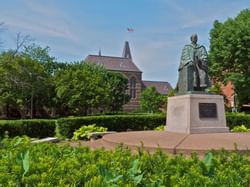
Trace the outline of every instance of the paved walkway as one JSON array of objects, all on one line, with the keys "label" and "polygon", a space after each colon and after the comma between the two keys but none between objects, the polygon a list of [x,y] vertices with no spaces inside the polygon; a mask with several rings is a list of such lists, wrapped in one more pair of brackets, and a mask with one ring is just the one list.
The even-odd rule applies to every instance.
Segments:
[{"label": "paved walkway", "polygon": [[103,138],[95,141],[83,142],[80,143],[81,145],[88,146],[94,149],[100,148],[111,149],[115,149],[116,145],[122,144],[126,147],[130,148],[133,151],[143,146],[146,151],[153,152],[159,147],[165,152],[173,154],[183,153],[184,154],[189,154],[192,152],[196,152],[199,154],[203,154],[209,150],[213,149],[215,150],[226,149],[224,150],[235,151],[235,150],[242,151],[250,151],[250,133],[220,133],[198,134],[189,134],[177,133],[162,131],[136,131],[132,132],[126,132],[110,134],[103,136]]}]

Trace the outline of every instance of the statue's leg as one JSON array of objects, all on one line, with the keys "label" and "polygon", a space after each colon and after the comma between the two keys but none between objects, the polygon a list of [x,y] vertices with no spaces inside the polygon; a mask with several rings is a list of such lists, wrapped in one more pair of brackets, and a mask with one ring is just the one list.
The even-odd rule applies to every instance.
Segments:
[{"label": "statue's leg", "polygon": [[178,88],[178,93],[180,94],[184,94],[188,91],[188,87],[187,84],[188,86],[187,73],[187,69],[185,65],[180,71],[179,69],[179,73]]},{"label": "statue's leg", "polygon": [[195,85],[194,72],[195,74],[194,67],[192,66],[188,66],[186,67],[187,77],[187,90],[190,91],[194,91],[194,83]]},{"label": "statue's leg", "polygon": [[194,67],[192,66],[184,66],[179,72],[178,88],[178,92],[179,94],[183,94],[188,92],[190,91],[194,91],[194,85],[193,87],[194,79]]},{"label": "statue's leg", "polygon": [[197,71],[199,71],[200,85],[201,88],[204,89],[208,87],[208,79],[207,74],[204,70],[200,69]]},{"label": "statue's leg", "polygon": [[184,71],[185,68],[186,67],[183,68],[180,70],[179,71],[178,87],[178,93],[181,94],[185,93],[187,90],[186,86],[185,73],[185,69]]}]

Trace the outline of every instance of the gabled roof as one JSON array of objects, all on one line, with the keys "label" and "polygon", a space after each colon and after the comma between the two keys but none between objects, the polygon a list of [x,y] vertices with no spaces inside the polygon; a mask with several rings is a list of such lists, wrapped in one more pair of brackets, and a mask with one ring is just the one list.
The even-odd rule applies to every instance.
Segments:
[{"label": "gabled roof", "polygon": [[170,83],[161,81],[143,81],[145,80],[142,81],[145,87],[151,87],[151,86],[156,88],[157,92],[163,95],[165,95],[169,92],[168,91],[172,89],[172,85],[171,87]]},{"label": "gabled roof", "polygon": [[139,68],[133,63],[132,59],[128,58],[117,57],[109,56],[92,55],[88,55],[85,61],[90,62],[95,62],[96,64],[103,65],[106,69],[110,70],[119,71],[126,71],[137,72],[141,72]]}]

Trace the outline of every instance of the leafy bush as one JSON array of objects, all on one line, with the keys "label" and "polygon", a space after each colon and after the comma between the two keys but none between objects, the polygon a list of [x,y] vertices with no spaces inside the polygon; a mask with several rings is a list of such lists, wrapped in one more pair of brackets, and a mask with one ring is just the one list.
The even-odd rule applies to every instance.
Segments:
[{"label": "leafy bush", "polygon": [[83,124],[88,125],[92,124],[96,124],[96,126],[101,126],[106,128],[110,131],[127,131],[128,129],[133,130],[146,130],[151,129],[151,130],[158,126],[160,124],[164,124],[166,120],[165,115],[161,114],[148,114],[146,115],[123,115],[101,116],[96,116],[76,117],[62,118],[58,119],[57,124],[57,132],[61,135],[65,137],[71,138],[73,136],[73,132],[77,129],[79,129],[82,125]]},{"label": "leafy bush", "polygon": [[10,137],[25,135],[29,136],[30,137],[45,137],[54,136],[55,134],[56,120],[37,119],[34,119],[30,120],[0,120],[0,137],[3,137],[7,131]]},{"label": "leafy bush", "polygon": [[250,116],[249,114],[239,113],[228,113],[226,114],[227,126],[231,129],[232,129],[236,126],[239,126],[239,124],[244,124],[246,128],[250,128]]},{"label": "leafy bush", "polygon": [[107,131],[107,128],[101,127],[94,126],[96,125],[94,124],[86,126],[85,125],[80,128],[73,133],[73,135],[72,139],[75,140],[89,140],[90,138],[90,133],[93,132],[103,132]]},{"label": "leafy bush", "polygon": [[187,158],[181,155],[173,156],[169,156],[160,151],[150,154],[142,150],[137,154],[133,154],[129,151],[121,147],[117,147],[115,151],[96,150],[92,152],[90,149],[82,147],[72,147],[64,145],[57,146],[56,144],[30,144],[28,138],[21,138],[17,137],[13,139],[3,139],[0,143],[0,186],[66,186],[103,187],[110,186],[114,187],[125,186],[146,186],[150,187],[171,186],[186,186],[184,187],[203,186],[211,187],[218,186],[226,186],[230,187],[241,186],[249,186],[250,182],[250,159],[249,155],[244,155],[222,151],[218,152],[211,152],[207,154],[204,160],[200,160],[195,154]]},{"label": "leafy bush", "polygon": [[245,125],[240,125],[242,126],[236,126],[230,131],[233,132],[250,132],[250,129],[246,128]]},{"label": "leafy bush", "polygon": [[166,126],[167,125],[161,125],[155,128],[153,129],[156,131],[164,131]]},{"label": "leafy bush", "polygon": [[141,93],[140,100],[140,107],[142,111],[147,112],[158,112],[162,103],[163,103],[164,98],[165,97],[158,93],[155,87],[148,87]]}]

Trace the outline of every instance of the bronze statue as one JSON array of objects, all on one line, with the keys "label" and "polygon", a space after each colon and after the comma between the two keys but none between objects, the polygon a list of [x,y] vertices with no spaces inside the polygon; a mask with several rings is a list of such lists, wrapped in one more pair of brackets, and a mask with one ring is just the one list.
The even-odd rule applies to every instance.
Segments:
[{"label": "bronze statue", "polygon": [[184,46],[181,57],[179,69],[178,68],[179,73],[179,77],[177,85],[177,90],[179,94],[191,93],[195,93],[195,91],[204,92],[209,87],[208,72],[208,56],[205,47],[202,45],[197,44],[198,37],[196,33],[191,36],[191,44],[188,44]]}]

